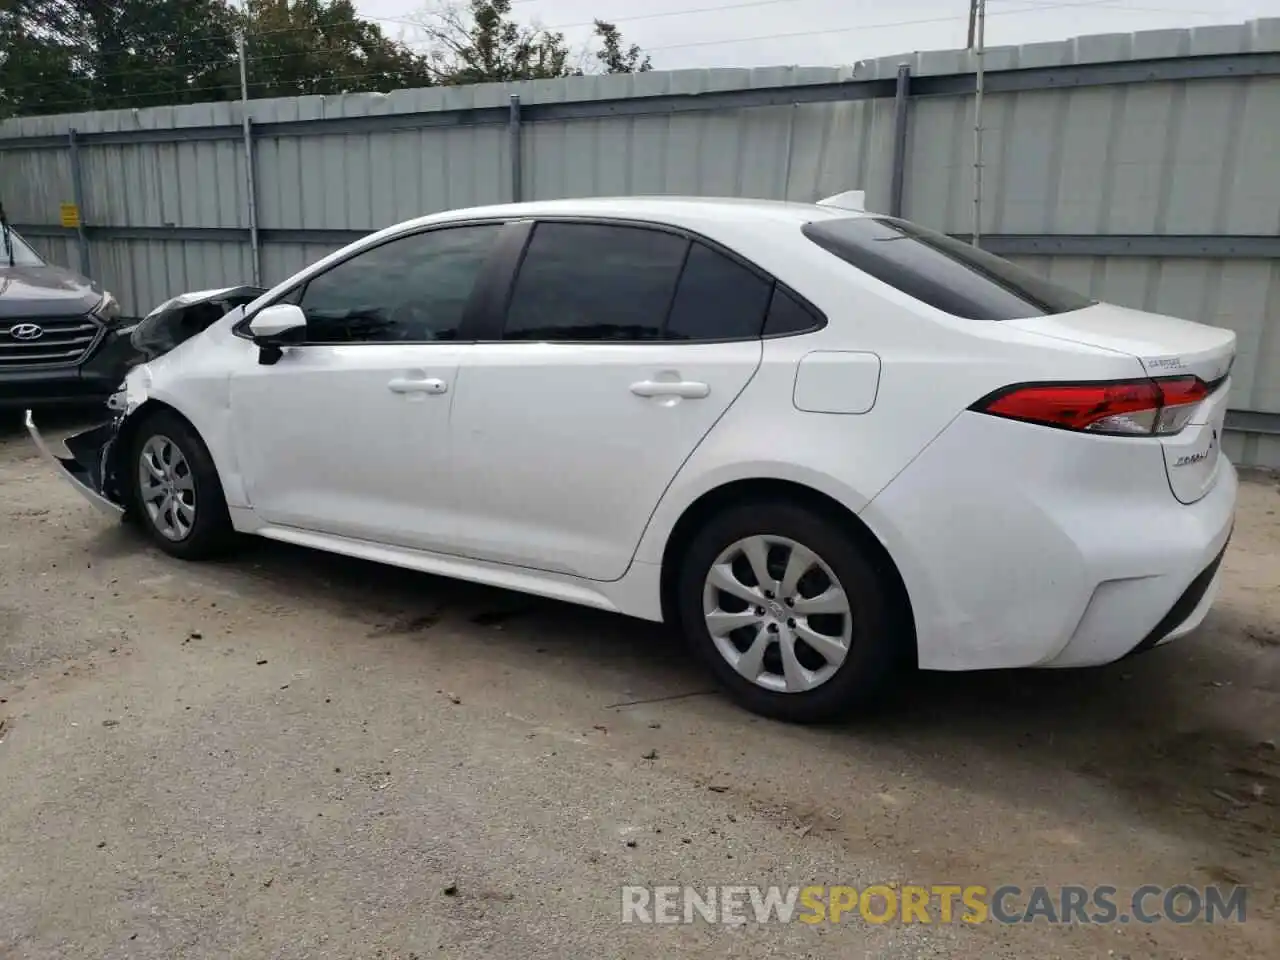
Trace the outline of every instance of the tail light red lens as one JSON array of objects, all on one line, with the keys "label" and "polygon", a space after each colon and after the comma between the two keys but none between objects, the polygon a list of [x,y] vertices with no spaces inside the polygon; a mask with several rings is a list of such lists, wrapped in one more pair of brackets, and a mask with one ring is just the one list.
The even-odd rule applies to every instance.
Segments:
[{"label": "tail light red lens", "polygon": [[1207,386],[1196,377],[1093,383],[1058,383],[1009,387],[991,394],[970,409],[998,416],[1065,429],[1110,435],[1133,436],[1169,435],[1179,432],[1189,421],[1198,405],[1209,393]]},{"label": "tail light red lens", "polygon": [[1157,381],[1162,391],[1162,405],[1155,433],[1162,435],[1176,434],[1189,423],[1196,409],[1210,392],[1206,384],[1195,377],[1181,378]]}]

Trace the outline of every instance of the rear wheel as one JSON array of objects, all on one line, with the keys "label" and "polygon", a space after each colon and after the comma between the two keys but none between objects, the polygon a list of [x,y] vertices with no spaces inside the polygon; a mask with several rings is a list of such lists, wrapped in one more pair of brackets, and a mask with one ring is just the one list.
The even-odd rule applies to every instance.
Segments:
[{"label": "rear wheel", "polygon": [[795,503],[770,502],[740,505],[715,516],[693,539],[680,572],[678,600],[683,632],[733,698],[752,712],[799,723],[836,719],[870,704],[885,690],[900,661],[900,638],[895,636],[891,595],[876,569],[853,540],[827,518]]},{"label": "rear wheel", "polygon": [[130,461],[134,515],[153,541],[169,554],[185,559],[198,560],[218,554],[228,546],[233,533],[220,481],[207,448],[193,428],[182,418],[168,411],[160,411],[149,417],[134,431]]}]

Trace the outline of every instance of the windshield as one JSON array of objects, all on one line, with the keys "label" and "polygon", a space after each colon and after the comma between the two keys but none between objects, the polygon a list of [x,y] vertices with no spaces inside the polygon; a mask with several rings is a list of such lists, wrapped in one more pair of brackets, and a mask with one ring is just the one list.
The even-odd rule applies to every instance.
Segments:
[{"label": "windshield", "polygon": [[0,269],[9,266],[9,252],[11,248],[14,266],[43,266],[46,262],[14,231],[9,228],[8,235],[9,248],[5,246],[1,237],[0,240]]},{"label": "windshield", "polygon": [[997,321],[1065,313],[1091,306],[1096,301],[1052,283],[1008,261],[973,246],[900,219],[885,217],[861,217],[810,222],[802,229],[806,237],[824,249],[866,273],[927,304],[952,315],[969,319]]}]

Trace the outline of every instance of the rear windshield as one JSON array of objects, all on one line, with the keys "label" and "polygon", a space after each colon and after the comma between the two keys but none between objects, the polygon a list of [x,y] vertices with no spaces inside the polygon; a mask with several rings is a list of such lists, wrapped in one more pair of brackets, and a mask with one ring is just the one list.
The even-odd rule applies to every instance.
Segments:
[{"label": "rear windshield", "polygon": [[906,221],[887,217],[863,217],[810,222],[803,227],[804,236],[839,258],[916,299],[952,315],[970,319],[997,321],[1064,313],[1081,309],[1095,303],[1091,299],[1049,282],[993,254]]}]

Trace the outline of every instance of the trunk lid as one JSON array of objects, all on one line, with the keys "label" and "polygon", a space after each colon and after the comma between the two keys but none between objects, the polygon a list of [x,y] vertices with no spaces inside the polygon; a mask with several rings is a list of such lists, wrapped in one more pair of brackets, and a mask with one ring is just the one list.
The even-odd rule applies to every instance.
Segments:
[{"label": "trunk lid", "polygon": [[1045,336],[1129,354],[1139,359],[1148,376],[1157,377],[1195,375],[1211,386],[1227,375],[1236,352],[1236,335],[1230,330],[1171,317],[1134,310],[1109,304],[1097,304],[1086,309],[1063,314],[1008,321],[1008,325]]},{"label": "trunk lid", "polygon": [[1236,334],[1226,329],[1107,304],[1097,304],[1082,310],[1062,314],[1007,321],[1009,325],[1046,337],[1092,346],[1134,356],[1147,376],[1154,378],[1197,376],[1211,391],[1180,433],[1160,438],[1171,492],[1181,503],[1197,502],[1211,490],[1218,477],[1223,425],[1227,407],[1228,375],[1236,354]]}]

